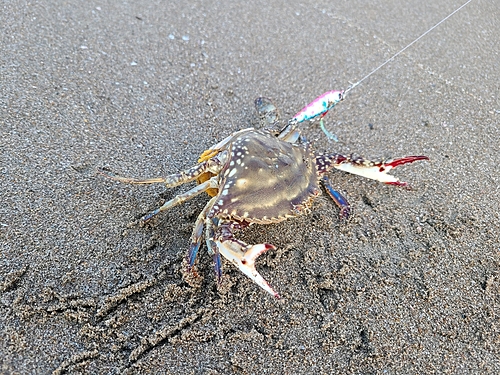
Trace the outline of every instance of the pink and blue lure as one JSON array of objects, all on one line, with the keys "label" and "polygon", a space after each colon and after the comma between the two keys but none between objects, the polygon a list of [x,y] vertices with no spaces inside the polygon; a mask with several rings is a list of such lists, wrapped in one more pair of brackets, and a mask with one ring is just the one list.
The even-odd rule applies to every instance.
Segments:
[{"label": "pink and blue lure", "polygon": [[320,127],[327,137],[337,142],[338,138],[327,130],[324,124],[323,118],[335,105],[344,99],[344,91],[329,91],[318,97],[296,114],[288,123],[294,125],[306,121],[310,121],[312,122],[318,119],[320,120]]}]

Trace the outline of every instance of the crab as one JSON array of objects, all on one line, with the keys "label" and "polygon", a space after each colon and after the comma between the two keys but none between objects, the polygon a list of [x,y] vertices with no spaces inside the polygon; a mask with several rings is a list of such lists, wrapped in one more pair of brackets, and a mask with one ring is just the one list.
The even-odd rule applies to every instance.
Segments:
[{"label": "crab", "polygon": [[279,125],[278,111],[268,98],[258,98],[255,102],[257,110],[267,128],[247,128],[234,133],[202,153],[197,164],[190,168],[166,177],[139,179],[118,176],[108,171],[100,170],[101,174],[116,181],[132,184],[146,184],[163,183],[168,189],[193,181],[199,182],[196,187],[176,196],[142,218],[141,222],[146,222],[158,214],[205,192],[211,197],[196,219],[187,256],[187,270],[194,270],[196,257],[204,235],[208,252],[212,254],[216,276],[219,283],[222,279],[222,265],[221,256],[228,260],[260,287],[275,297],[280,298],[278,294],[260,274],[255,267],[257,258],[264,253],[275,248],[272,244],[265,243],[250,245],[236,238],[233,233],[253,224],[272,224],[310,212],[313,201],[322,194],[322,187],[340,209],[340,216],[345,219],[349,216],[350,207],[346,199],[332,187],[328,175],[331,170],[337,169],[392,185],[404,186],[408,184],[387,173],[393,168],[420,160],[428,160],[427,156],[410,156],[386,161],[371,161],[364,158],[316,151],[300,134],[297,121],[290,120],[280,131],[275,128]]}]

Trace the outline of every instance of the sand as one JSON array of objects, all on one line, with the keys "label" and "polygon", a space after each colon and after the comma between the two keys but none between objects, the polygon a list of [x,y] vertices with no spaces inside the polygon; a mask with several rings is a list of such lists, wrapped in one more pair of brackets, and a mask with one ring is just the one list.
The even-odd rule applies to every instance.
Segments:
[{"label": "sand", "polygon": [[326,126],[339,137],[339,143],[329,142],[316,125],[302,128],[317,150],[359,154],[374,158],[427,155],[431,160],[401,167],[393,173],[413,186],[410,191],[338,172],[331,173],[334,187],[346,195],[354,211],[349,222],[341,223],[337,207],[325,195],[317,199],[311,214],[276,224],[249,228],[237,235],[249,243],[273,243],[277,249],[259,258],[258,269],[283,298],[274,300],[226,261],[223,283],[218,289],[210,257],[203,248],[199,255],[197,284],[183,280],[183,263],[195,219],[209,198],[203,195],[169,211],[142,227],[128,224],[189,187],[135,186],[116,183],[96,174],[98,167],[134,177],[162,177],[193,165],[202,151],[236,130],[258,124],[252,102],[258,96],[272,97],[286,120],[319,94],[356,82],[460,5],[457,1],[432,2],[410,1],[339,2],[325,1],[224,1],[209,5],[200,1],[69,2],[2,2],[0,16],[0,372],[4,374],[336,374],[500,374],[500,307],[499,126],[500,21],[495,1],[476,0],[354,89],[326,118]]}]

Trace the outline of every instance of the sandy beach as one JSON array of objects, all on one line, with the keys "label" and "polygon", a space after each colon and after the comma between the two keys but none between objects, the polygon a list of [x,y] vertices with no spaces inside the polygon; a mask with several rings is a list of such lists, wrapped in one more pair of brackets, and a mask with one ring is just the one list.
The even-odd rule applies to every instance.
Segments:
[{"label": "sandy beach", "polygon": [[196,280],[185,280],[184,262],[195,220],[209,198],[204,194],[164,213],[142,227],[128,224],[194,185],[165,189],[161,184],[144,186],[120,184],[95,173],[103,167],[121,175],[144,178],[169,175],[194,165],[202,152],[233,132],[259,124],[253,100],[261,95],[273,99],[285,121],[324,91],[345,89],[362,78],[462,4],[451,0],[439,2],[399,1],[223,1],[211,4],[199,1],[80,2],[76,1],[26,2],[15,0],[1,3],[0,21],[0,374],[500,374],[500,127],[500,18],[496,1],[475,0],[356,87],[325,118],[325,124],[340,140],[330,142],[315,124],[301,129],[316,150],[362,155],[374,159],[424,154],[431,159],[396,168],[392,174],[411,184],[411,189],[394,187],[338,171],[330,173],[333,186],[348,198],[353,214],[347,222],[340,221],[338,207],[324,194],[316,200],[310,214],[271,225],[254,225],[236,235],[249,244],[270,243],[277,248],[258,258],[257,269],[283,297],[276,301],[228,262],[223,262],[224,282],[218,287],[206,246],[199,250]]}]

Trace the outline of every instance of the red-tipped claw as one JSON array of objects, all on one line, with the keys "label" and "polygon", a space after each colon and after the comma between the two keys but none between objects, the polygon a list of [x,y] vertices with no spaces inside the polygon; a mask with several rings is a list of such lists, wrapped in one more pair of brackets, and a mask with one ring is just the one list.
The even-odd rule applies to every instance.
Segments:
[{"label": "red-tipped claw", "polygon": [[347,158],[339,164],[334,167],[341,170],[385,183],[390,185],[403,186],[408,186],[407,182],[402,182],[394,176],[387,174],[390,170],[398,166],[414,162],[420,160],[429,160],[428,156],[409,156],[386,162],[372,162],[367,160],[359,159],[355,161]]},{"label": "red-tipped claw", "polygon": [[414,162],[420,160],[429,160],[429,157],[425,156],[409,156],[397,159],[396,159],[389,163],[384,164],[384,166],[392,168],[394,168],[400,165],[402,165]]},{"label": "red-tipped claw", "polygon": [[216,243],[220,253],[225,258],[231,261],[242,272],[263,289],[278,299],[280,298],[279,294],[275,291],[272,288],[268,283],[258,272],[255,267],[255,262],[258,257],[269,250],[276,248],[270,244],[260,244],[251,246],[243,247],[243,243],[240,241],[232,240],[220,241],[216,240],[215,243]]}]

